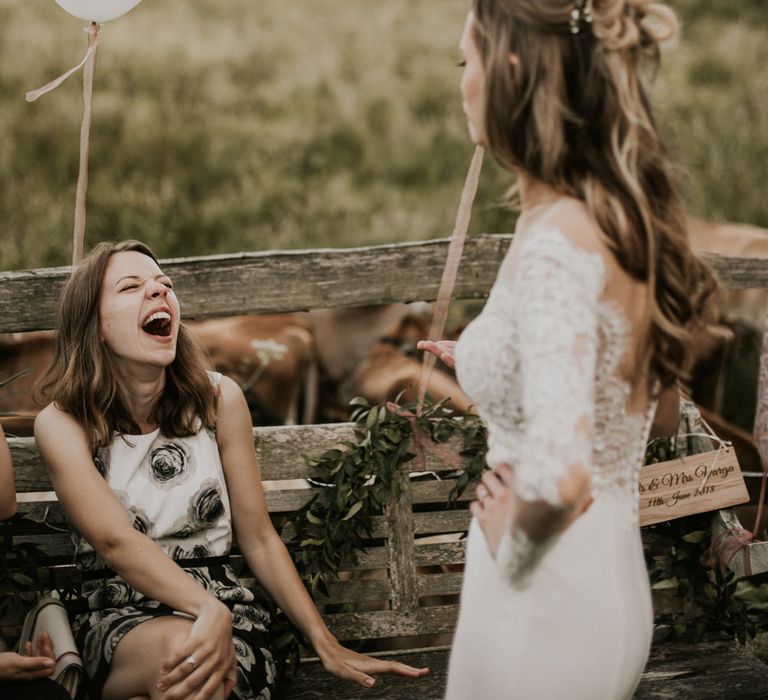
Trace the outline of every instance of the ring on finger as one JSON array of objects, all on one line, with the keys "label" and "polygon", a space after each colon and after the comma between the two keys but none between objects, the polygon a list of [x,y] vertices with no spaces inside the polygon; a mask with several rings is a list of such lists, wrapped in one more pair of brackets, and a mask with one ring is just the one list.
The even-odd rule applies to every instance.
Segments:
[{"label": "ring on finger", "polygon": [[195,660],[192,655],[188,655],[190,656],[186,657],[185,661],[193,667],[193,669],[196,669],[198,664]]}]

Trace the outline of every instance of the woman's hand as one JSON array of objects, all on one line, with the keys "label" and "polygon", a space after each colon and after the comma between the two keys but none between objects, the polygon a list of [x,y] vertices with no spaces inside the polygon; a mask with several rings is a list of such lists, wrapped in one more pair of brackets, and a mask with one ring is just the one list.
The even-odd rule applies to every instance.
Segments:
[{"label": "woman's hand", "polygon": [[450,368],[455,370],[455,351],[456,341],[439,340],[441,341],[419,341],[417,344],[417,349],[432,353],[434,355]]},{"label": "woman's hand", "polygon": [[517,496],[515,489],[515,473],[508,465],[502,464],[492,470],[485,471],[477,491],[477,500],[471,504],[470,509],[479,522],[492,555],[495,559],[501,539],[515,527],[521,527],[532,541],[540,542],[565,530],[588,509],[592,502],[588,476],[579,466],[574,466],[557,482],[562,506],[556,507],[544,501],[526,501]]},{"label": "woman's hand", "polygon": [[383,673],[390,673],[411,678],[419,678],[430,672],[428,668],[418,669],[398,662],[378,659],[352,651],[344,647],[334,639],[330,639],[323,649],[316,649],[325,669],[330,673],[342,679],[352,681],[370,689],[376,682],[372,675]]},{"label": "woman's hand", "polygon": [[495,470],[487,470],[482,477],[482,482],[478,487],[476,493],[477,500],[471,503],[470,510],[478,522],[485,536],[491,555],[495,560],[499,545],[503,536],[511,531],[514,517],[515,503],[514,480],[514,471],[505,464]]},{"label": "woman's hand", "polygon": [[190,629],[190,633],[179,648],[174,650],[161,669],[162,676],[157,685],[158,689],[167,691],[165,697],[169,700],[177,700],[183,698],[195,698],[195,700],[208,700],[219,687],[223,686],[227,695],[235,685],[234,651],[232,639],[232,614],[226,606],[213,598],[210,603],[204,606]]},{"label": "woman's hand", "polygon": [[47,632],[42,632],[36,641],[35,650],[30,641],[25,644],[23,655],[11,652],[0,652],[0,681],[24,681],[50,677],[55,670],[55,658],[51,640]]}]

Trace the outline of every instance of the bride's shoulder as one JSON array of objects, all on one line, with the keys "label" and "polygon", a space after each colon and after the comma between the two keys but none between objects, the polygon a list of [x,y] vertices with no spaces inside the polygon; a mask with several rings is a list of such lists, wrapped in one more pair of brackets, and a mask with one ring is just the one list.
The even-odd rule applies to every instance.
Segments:
[{"label": "bride's shoulder", "polygon": [[549,216],[543,217],[540,224],[542,231],[547,231],[560,237],[577,251],[599,255],[604,258],[608,253],[605,238],[597,222],[589,212],[585,203],[576,198],[562,198],[552,209]]},{"label": "bride's shoulder", "polygon": [[610,255],[603,235],[597,223],[581,201],[571,198],[562,198],[543,215],[536,220],[523,232],[518,245],[517,257],[532,260],[540,258],[560,263],[564,267],[585,268],[600,274],[605,269]]}]

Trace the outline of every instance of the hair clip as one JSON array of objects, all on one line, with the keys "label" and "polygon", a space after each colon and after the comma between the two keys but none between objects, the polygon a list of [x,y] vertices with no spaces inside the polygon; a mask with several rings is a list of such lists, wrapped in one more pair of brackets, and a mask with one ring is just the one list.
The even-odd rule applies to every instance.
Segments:
[{"label": "hair clip", "polygon": [[576,0],[575,6],[571,11],[569,17],[569,22],[570,32],[575,35],[580,33],[583,24],[591,24],[593,21],[592,8],[592,4],[591,0]]}]

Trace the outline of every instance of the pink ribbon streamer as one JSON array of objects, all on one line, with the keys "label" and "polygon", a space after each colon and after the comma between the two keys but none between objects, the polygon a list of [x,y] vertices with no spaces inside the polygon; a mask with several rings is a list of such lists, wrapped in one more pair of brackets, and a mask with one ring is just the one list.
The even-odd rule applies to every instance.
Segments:
[{"label": "pink ribbon streamer", "polygon": [[[466,178],[442,276],[428,338],[433,341],[441,339],[443,335],[449,307],[453,292],[471,215],[472,206],[477,190],[484,152],[482,146],[476,146]],[[417,413],[421,413],[428,384],[436,362],[435,356],[430,353],[425,353],[419,379]]]},{"label": "pink ribbon streamer", "polygon": [[92,110],[93,83],[96,53],[98,48],[98,41],[101,25],[93,21],[86,30],[88,33],[89,47],[82,61],[76,66],[39,89],[28,92],[25,99],[29,102],[33,102],[43,95],[55,89],[76,72],[85,66],[83,85],[84,110],[80,133],[80,157],[76,196],[74,219],[72,263],[73,267],[81,261],[83,256],[85,224],[86,216],[86,200],[88,184],[88,164],[90,148],[90,130]]},{"label": "pink ribbon streamer", "polygon": [[[89,33],[89,47],[82,61],[77,65],[71,69],[42,87],[26,93],[26,101],[31,103],[35,101],[40,97],[55,89],[75,73],[84,67],[88,60],[94,55],[98,47],[98,33],[101,27],[97,23],[93,23],[88,27],[83,30]],[[94,36],[94,42],[90,41],[90,36]]]}]

